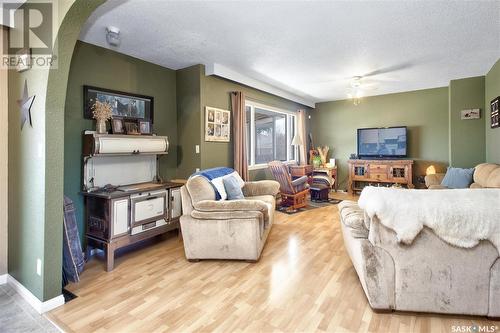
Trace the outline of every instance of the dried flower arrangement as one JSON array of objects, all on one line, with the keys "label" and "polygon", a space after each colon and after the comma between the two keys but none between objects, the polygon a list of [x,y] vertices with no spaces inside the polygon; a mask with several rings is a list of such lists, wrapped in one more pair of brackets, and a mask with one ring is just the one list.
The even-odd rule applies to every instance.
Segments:
[{"label": "dried flower arrangement", "polygon": [[324,165],[327,163],[327,157],[329,149],[330,148],[327,146],[322,147],[320,146],[316,148],[321,159],[321,164]]},{"label": "dried flower arrangement", "polygon": [[96,101],[94,105],[92,106],[92,110],[93,118],[99,121],[99,120],[104,121],[108,120],[112,118],[112,107],[108,102],[104,102]]},{"label": "dried flower arrangement", "polygon": [[112,106],[108,102],[104,102],[104,103],[96,100],[95,104],[93,105],[91,109],[92,109],[93,118],[96,119],[96,132],[99,134],[103,134],[107,133],[106,122],[107,120],[112,118]]}]

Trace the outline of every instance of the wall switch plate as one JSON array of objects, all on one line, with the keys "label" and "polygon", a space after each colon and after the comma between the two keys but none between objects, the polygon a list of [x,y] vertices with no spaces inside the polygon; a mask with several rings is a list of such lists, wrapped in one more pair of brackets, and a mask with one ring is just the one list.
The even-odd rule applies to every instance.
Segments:
[{"label": "wall switch plate", "polygon": [[195,150],[196,154],[199,154],[200,152],[200,146],[199,145],[195,145]]},{"label": "wall switch plate", "polygon": [[36,271],[37,275],[41,276],[42,274],[42,264],[41,259],[38,258],[37,261],[36,267]]}]

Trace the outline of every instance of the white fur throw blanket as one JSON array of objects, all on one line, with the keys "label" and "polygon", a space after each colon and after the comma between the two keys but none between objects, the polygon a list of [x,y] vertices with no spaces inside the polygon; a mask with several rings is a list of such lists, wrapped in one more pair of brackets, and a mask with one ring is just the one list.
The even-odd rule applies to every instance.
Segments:
[{"label": "white fur throw blanket", "polygon": [[433,230],[441,239],[455,246],[466,248],[474,247],[482,240],[490,240],[500,253],[500,189],[489,189],[415,190],[369,187],[362,191],[358,204],[370,218],[377,217],[382,224],[396,232],[398,241],[409,245],[425,226]]}]

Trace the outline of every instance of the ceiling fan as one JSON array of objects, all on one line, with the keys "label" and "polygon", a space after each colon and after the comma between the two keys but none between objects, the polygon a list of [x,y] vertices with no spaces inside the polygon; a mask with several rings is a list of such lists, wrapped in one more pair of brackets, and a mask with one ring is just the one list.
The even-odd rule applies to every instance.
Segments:
[{"label": "ceiling fan", "polygon": [[355,76],[350,79],[349,86],[346,91],[347,97],[353,100],[354,105],[359,105],[361,99],[365,94],[366,91],[371,90],[377,90],[379,82],[369,81],[367,82],[364,78],[364,76]]},{"label": "ceiling fan", "polygon": [[377,89],[381,82],[393,81],[397,81],[396,79],[380,75],[394,72],[412,67],[413,64],[409,62],[405,62],[397,65],[380,68],[364,74],[350,77],[344,77],[338,80],[329,80],[321,82],[323,83],[332,83],[337,82],[348,86],[346,94],[347,93],[348,98],[353,100],[354,105],[359,105],[364,94],[364,91]]},{"label": "ceiling fan", "polygon": [[411,63],[402,63],[402,64],[391,66],[385,68],[381,68],[367,73],[362,75],[353,76],[350,80],[350,86],[347,91],[347,95],[349,99],[352,99],[355,106],[359,105],[361,101],[363,94],[363,90],[367,90],[376,89],[380,81],[393,81],[395,80],[387,77],[375,79],[374,82],[370,83],[366,82],[365,78],[377,76],[388,73],[397,71],[411,67]]}]

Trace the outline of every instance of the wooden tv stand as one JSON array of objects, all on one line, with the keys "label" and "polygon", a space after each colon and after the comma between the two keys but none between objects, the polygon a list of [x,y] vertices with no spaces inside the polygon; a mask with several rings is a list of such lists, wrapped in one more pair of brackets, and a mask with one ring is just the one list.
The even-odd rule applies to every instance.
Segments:
[{"label": "wooden tv stand", "polygon": [[373,160],[352,159],[348,161],[349,169],[349,177],[348,190],[349,194],[353,194],[362,190],[364,186],[372,184],[385,185],[398,184],[405,185],[409,188],[414,188],[412,176],[412,168],[414,161],[412,160],[391,160],[389,159]]}]

